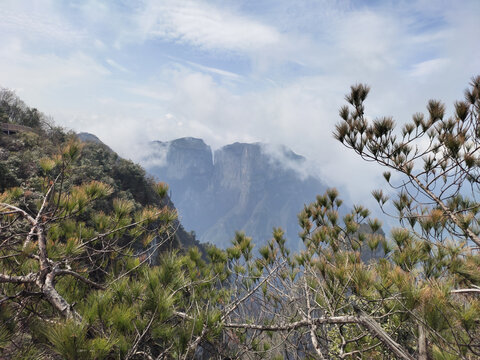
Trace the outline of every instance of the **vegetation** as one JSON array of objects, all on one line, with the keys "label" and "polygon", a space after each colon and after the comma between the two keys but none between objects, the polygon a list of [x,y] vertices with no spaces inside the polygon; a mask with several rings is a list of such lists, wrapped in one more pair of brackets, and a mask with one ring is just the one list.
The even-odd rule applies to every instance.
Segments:
[{"label": "vegetation", "polygon": [[49,124],[49,122],[41,112],[34,108],[30,108],[21,100],[16,96],[14,92],[9,90],[0,88],[0,123],[11,123],[36,128],[40,127],[41,125],[45,126]]},{"label": "vegetation", "polygon": [[[368,209],[356,205],[344,218],[338,216],[342,202],[334,189],[320,195],[299,214],[304,251],[290,254],[281,229],[275,229],[270,243],[256,252],[250,238],[238,232],[227,250],[208,247],[203,254],[197,247],[182,249],[176,246],[159,253],[157,249],[174,237],[175,213],[159,199],[166,196],[166,185],[149,181],[137,166],[118,158],[100,145],[83,145],[58,129],[44,130],[44,136],[28,133],[1,137],[0,210],[0,353],[2,358],[129,359],[256,358],[383,359],[474,359],[480,357],[480,276],[478,200],[480,77],[474,78],[463,102],[456,102],[454,116],[445,119],[443,103],[430,100],[427,115],[417,114],[396,134],[393,119],[383,118],[368,122],[363,105],[370,89],[364,85],[354,85],[346,99],[349,104],[340,110],[341,119],[334,136],[365,159],[387,167],[384,177],[393,188],[392,200],[379,189],[372,193],[386,214],[397,216],[400,227],[392,230],[389,240],[379,234],[380,220],[370,218]],[[381,246],[384,257],[367,259],[360,255],[367,249],[373,252]]]}]

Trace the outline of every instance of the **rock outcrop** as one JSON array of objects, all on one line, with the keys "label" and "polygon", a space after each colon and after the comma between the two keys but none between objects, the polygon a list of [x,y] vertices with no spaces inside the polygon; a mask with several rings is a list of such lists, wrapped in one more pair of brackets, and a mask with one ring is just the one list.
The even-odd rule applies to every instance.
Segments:
[{"label": "rock outcrop", "polygon": [[319,179],[304,174],[298,170],[303,166],[305,159],[286,148],[273,148],[260,143],[249,144],[243,143],[236,143],[222,147],[212,154],[211,148],[200,139],[190,138],[182,138],[167,142],[152,142],[150,155],[142,162],[149,173],[170,184],[171,197],[180,214],[181,220],[187,230],[193,230],[202,242],[209,242],[221,247],[227,247],[236,230],[241,230],[253,237],[256,244],[263,244],[271,237],[273,227],[282,227],[286,233],[287,243],[291,249],[296,249],[299,244],[297,214],[305,204],[314,200],[316,195],[324,192],[326,187]]}]

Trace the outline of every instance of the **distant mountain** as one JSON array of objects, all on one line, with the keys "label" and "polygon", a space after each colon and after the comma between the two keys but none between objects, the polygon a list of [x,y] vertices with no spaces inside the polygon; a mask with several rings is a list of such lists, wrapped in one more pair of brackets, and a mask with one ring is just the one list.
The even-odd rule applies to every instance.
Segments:
[{"label": "distant mountain", "polygon": [[243,230],[249,236],[253,236],[255,244],[263,244],[272,237],[272,227],[282,227],[286,233],[287,243],[291,249],[297,249],[300,244],[297,215],[306,203],[313,201],[316,195],[324,192],[327,188],[318,178],[304,175],[299,169],[304,165],[305,159],[285,147],[275,148],[259,143],[236,143],[222,147],[213,153],[211,149],[203,140],[194,138],[182,138],[167,142],[156,141],[150,144],[150,153],[141,162],[149,173],[170,184],[171,197],[180,214],[181,220],[186,229],[194,231],[201,242],[209,242],[221,247],[228,246],[236,230]]},{"label": "distant mountain", "polygon": [[77,134],[77,137],[80,141],[85,142],[95,143],[105,145],[96,135],[89,133],[85,132],[81,132]]}]

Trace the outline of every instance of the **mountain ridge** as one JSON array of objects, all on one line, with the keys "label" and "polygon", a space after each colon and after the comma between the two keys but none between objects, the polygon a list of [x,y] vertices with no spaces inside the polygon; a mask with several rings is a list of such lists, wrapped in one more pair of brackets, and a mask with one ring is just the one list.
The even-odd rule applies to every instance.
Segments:
[{"label": "mountain ridge", "polygon": [[186,228],[193,230],[202,242],[209,242],[222,247],[227,246],[237,230],[243,230],[259,244],[263,244],[270,238],[274,227],[282,227],[285,231],[288,245],[292,248],[298,248],[299,242],[298,234],[297,213],[303,208],[304,204],[314,200],[316,195],[321,193],[327,188],[321,180],[298,170],[305,165],[306,159],[284,146],[275,147],[264,143],[246,143],[236,142],[212,151],[211,147],[199,138],[186,137],[167,141],[156,141],[149,144],[150,152],[141,162],[149,173],[169,183],[173,202],[179,211],[182,221]]}]

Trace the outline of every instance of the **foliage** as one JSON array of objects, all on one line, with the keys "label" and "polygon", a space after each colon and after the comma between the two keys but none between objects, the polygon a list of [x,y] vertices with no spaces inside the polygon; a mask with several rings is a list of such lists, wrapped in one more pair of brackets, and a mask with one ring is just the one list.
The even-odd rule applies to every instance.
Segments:
[{"label": "foliage", "polygon": [[392,230],[393,250],[388,262],[395,267],[387,280],[396,284],[406,315],[419,330],[416,341],[416,349],[420,358],[475,358],[480,356],[479,327],[480,319],[478,311],[480,289],[479,256],[479,204],[477,198],[479,188],[480,106],[480,76],[476,76],[472,81],[463,101],[455,102],[455,113],[450,117],[445,117],[445,105],[435,100],[430,100],[427,106],[427,114],[417,113],[402,126],[400,134],[396,133],[393,119],[384,117],[370,122],[366,119],[364,102],[370,89],[364,85],[352,86],[351,93],[345,98],[351,107],[345,106],[339,111],[343,121],[336,126],[335,137],[366,160],[375,162],[386,168],[384,175],[386,180],[396,192],[392,200],[381,190],[374,191],[373,195],[385,212],[398,218],[401,228]]},{"label": "foliage", "polygon": [[[173,236],[177,224],[171,208],[158,206],[168,190],[164,183],[153,184],[136,164],[123,160],[104,147],[78,144],[71,135],[52,130],[46,142],[26,133],[0,138],[2,149],[10,154],[1,164],[10,174],[2,178],[0,252],[0,353],[2,358],[31,357],[78,359],[187,359],[191,358],[388,359],[474,359],[480,357],[480,258],[478,254],[478,193],[480,80],[477,76],[466,93],[466,100],[455,104],[455,115],[445,120],[443,103],[430,100],[427,116],[418,114],[396,134],[394,120],[387,118],[367,121],[364,104],[370,88],[364,85],[354,85],[346,99],[349,105],[340,110],[342,121],[337,125],[335,137],[364,158],[388,168],[383,177],[393,186],[393,195],[377,189],[372,194],[383,210],[398,218],[400,227],[392,230],[388,239],[382,235],[380,220],[372,219],[368,210],[356,205],[341,218],[343,203],[333,188],[304,207],[298,217],[304,249],[291,254],[281,229],[275,229],[268,245],[256,250],[250,237],[238,231],[227,250],[209,247],[202,251],[195,247],[165,251],[157,257],[156,249]],[[14,159],[20,151],[25,160]]]},{"label": "foliage", "polygon": [[34,108],[29,108],[23,101],[18,98],[14,92],[6,89],[0,88],[0,123],[11,123],[39,129],[43,126],[48,125],[49,122],[43,114]]}]

